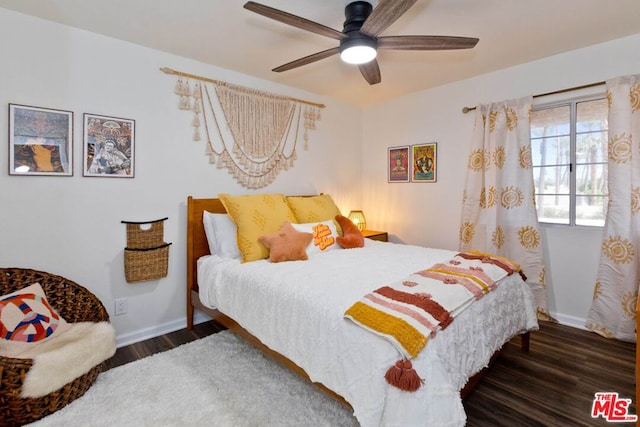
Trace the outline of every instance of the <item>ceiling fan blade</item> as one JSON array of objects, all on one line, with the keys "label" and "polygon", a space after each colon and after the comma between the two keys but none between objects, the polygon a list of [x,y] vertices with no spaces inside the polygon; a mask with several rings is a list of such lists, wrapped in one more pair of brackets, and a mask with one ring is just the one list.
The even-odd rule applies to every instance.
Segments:
[{"label": "ceiling fan blade", "polygon": [[378,49],[403,50],[439,50],[462,49],[469,49],[475,47],[479,40],[478,38],[447,36],[436,36],[432,35],[422,36],[418,35],[414,36],[385,36],[377,38]]},{"label": "ceiling fan blade", "polygon": [[286,71],[318,61],[328,57],[339,53],[339,47],[335,47],[319,52],[315,53],[280,66],[271,70],[277,72],[281,72]]},{"label": "ceiling fan blade", "polygon": [[366,35],[374,37],[381,33],[403,15],[409,8],[415,4],[417,0],[380,0],[378,4],[373,10],[362,26],[360,32]]},{"label": "ceiling fan blade", "polygon": [[338,40],[341,40],[346,37],[342,32],[336,30],[298,16],[264,5],[251,1],[244,4],[244,8],[253,12],[300,29],[308,31]]},{"label": "ceiling fan blade", "polygon": [[379,67],[378,63],[375,59],[371,61],[358,66],[363,76],[367,82],[371,85],[377,84],[381,82],[381,76]]}]

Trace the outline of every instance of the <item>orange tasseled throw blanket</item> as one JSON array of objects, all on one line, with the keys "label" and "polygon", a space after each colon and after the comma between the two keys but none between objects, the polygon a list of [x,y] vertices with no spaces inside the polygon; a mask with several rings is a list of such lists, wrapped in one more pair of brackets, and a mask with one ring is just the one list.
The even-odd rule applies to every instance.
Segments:
[{"label": "orange tasseled throw blanket", "polygon": [[446,263],[438,263],[424,270],[419,271],[400,281],[378,288],[353,304],[345,313],[345,317],[367,330],[388,340],[396,347],[403,358],[387,371],[386,379],[390,384],[407,391],[416,391],[424,380],[415,372],[409,359],[414,359],[437,332],[446,328],[460,312],[495,288],[501,279],[521,269],[519,266],[509,259],[476,251],[459,253]]}]

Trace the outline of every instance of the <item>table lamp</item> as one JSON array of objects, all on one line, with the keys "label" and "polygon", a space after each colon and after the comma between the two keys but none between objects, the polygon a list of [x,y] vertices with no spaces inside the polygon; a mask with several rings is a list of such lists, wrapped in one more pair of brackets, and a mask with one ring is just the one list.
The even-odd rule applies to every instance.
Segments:
[{"label": "table lamp", "polygon": [[348,217],[357,227],[360,231],[363,231],[366,227],[366,220],[363,211],[359,210],[353,210],[349,213]]}]

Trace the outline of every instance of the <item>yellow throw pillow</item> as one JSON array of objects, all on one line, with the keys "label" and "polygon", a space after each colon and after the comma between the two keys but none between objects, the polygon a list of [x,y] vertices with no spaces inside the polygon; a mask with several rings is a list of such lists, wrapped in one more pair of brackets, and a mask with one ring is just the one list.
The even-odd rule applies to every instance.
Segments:
[{"label": "yellow throw pillow", "polygon": [[269,250],[259,241],[259,237],[279,231],[285,221],[296,222],[296,218],[289,206],[284,195],[280,194],[265,194],[234,196],[227,194],[218,194],[219,198],[231,218],[237,227],[237,239],[238,247],[242,255],[242,262],[264,259],[269,257]]},{"label": "yellow throw pillow", "polygon": [[342,235],[342,231],[339,225],[335,220],[336,215],[342,214],[329,194],[322,194],[315,196],[289,196],[286,199],[299,224],[319,222],[330,220],[334,222],[339,235]]}]

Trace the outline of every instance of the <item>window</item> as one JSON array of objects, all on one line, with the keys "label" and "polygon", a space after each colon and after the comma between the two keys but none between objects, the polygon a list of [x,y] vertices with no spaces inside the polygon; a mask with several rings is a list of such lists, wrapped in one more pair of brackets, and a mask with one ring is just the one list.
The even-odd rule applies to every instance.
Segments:
[{"label": "window", "polygon": [[608,202],[607,174],[608,108],[606,97],[567,101],[534,108],[531,118],[531,144],[536,204],[539,222],[570,225],[591,226],[603,226]]}]

